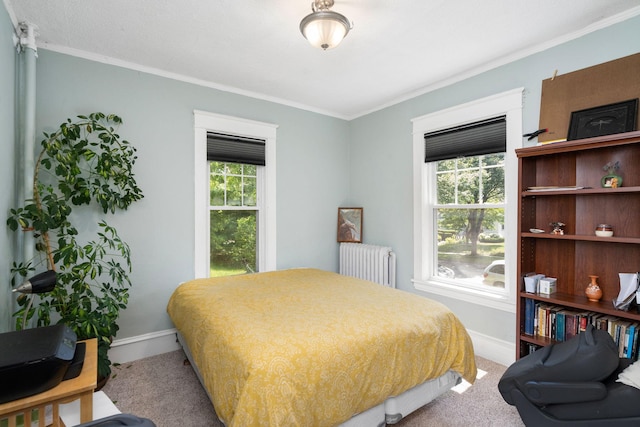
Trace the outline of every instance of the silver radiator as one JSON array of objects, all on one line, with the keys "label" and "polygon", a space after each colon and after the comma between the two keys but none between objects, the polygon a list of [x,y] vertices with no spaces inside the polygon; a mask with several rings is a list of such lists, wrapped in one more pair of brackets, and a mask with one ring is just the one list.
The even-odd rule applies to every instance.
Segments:
[{"label": "silver radiator", "polygon": [[396,256],[390,247],[356,243],[340,243],[340,268],[339,273],[345,275],[355,277],[372,281],[382,285],[395,288],[396,282]]}]

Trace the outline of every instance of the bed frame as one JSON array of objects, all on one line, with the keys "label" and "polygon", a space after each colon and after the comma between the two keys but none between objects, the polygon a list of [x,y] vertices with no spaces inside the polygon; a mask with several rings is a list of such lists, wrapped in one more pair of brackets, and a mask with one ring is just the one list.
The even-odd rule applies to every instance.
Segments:
[{"label": "bed frame", "polygon": [[[440,377],[427,381],[397,396],[389,397],[382,403],[356,415],[337,427],[383,427],[387,424],[396,424],[403,418],[433,400],[461,382],[461,375],[450,369]],[[187,358],[209,398],[213,402],[212,397],[204,386],[204,381],[193,359],[190,351],[182,335],[177,331],[176,336],[184,351]]]}]

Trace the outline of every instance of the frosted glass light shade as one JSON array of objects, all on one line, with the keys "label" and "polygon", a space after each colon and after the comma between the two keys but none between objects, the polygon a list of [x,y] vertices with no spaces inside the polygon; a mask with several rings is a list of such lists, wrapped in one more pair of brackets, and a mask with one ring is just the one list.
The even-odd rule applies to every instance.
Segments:
[{"label": "frosted glass light shade", "polygon": [[346,36],[351,28],[351,24],[346,17],[338,13],[331,11],[317,11],[306,16],[300,23],[300,30],[304,36],[312,46],[320,48],[324,50],[331,49],[337,46]]}]

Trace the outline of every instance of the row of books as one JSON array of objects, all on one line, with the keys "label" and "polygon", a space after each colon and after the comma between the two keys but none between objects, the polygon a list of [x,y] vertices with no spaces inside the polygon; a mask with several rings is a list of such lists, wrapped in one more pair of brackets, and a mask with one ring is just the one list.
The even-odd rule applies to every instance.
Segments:
[{"label": "row of books", "polygon": [[619,357],[638,360],[638,336],[640,332],[640,323],[600,313],[585,311],[579,311],[526,298],[525,303],[525,312],[524,333],[529,335],[543,337],[558,341],[566,341],[585,330],[589,323],[597,329],[605,330],[611,335],[619,350]]}]

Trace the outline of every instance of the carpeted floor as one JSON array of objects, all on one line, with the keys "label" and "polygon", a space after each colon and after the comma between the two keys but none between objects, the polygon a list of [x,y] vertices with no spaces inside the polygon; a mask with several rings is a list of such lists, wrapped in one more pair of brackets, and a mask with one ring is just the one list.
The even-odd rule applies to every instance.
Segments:
[{"label": "carpeted floor", "polygon": [[[179,350],[114,367],[112,377],[103,390],[114,402],[120,411],[151,419],[159,427],[222,427],[208,398],[191,367],[184,364],[185,354]],[[475,427],[490,426],[524,426],[515,408],[506,404],[498,392],[497,383],[506,367],[481,358],[477,358],[479,373],[476,383],[462,392],[449,391],[424,407],[411,414],[395,425],[401,427],[447,427],[471,425]]]}]

